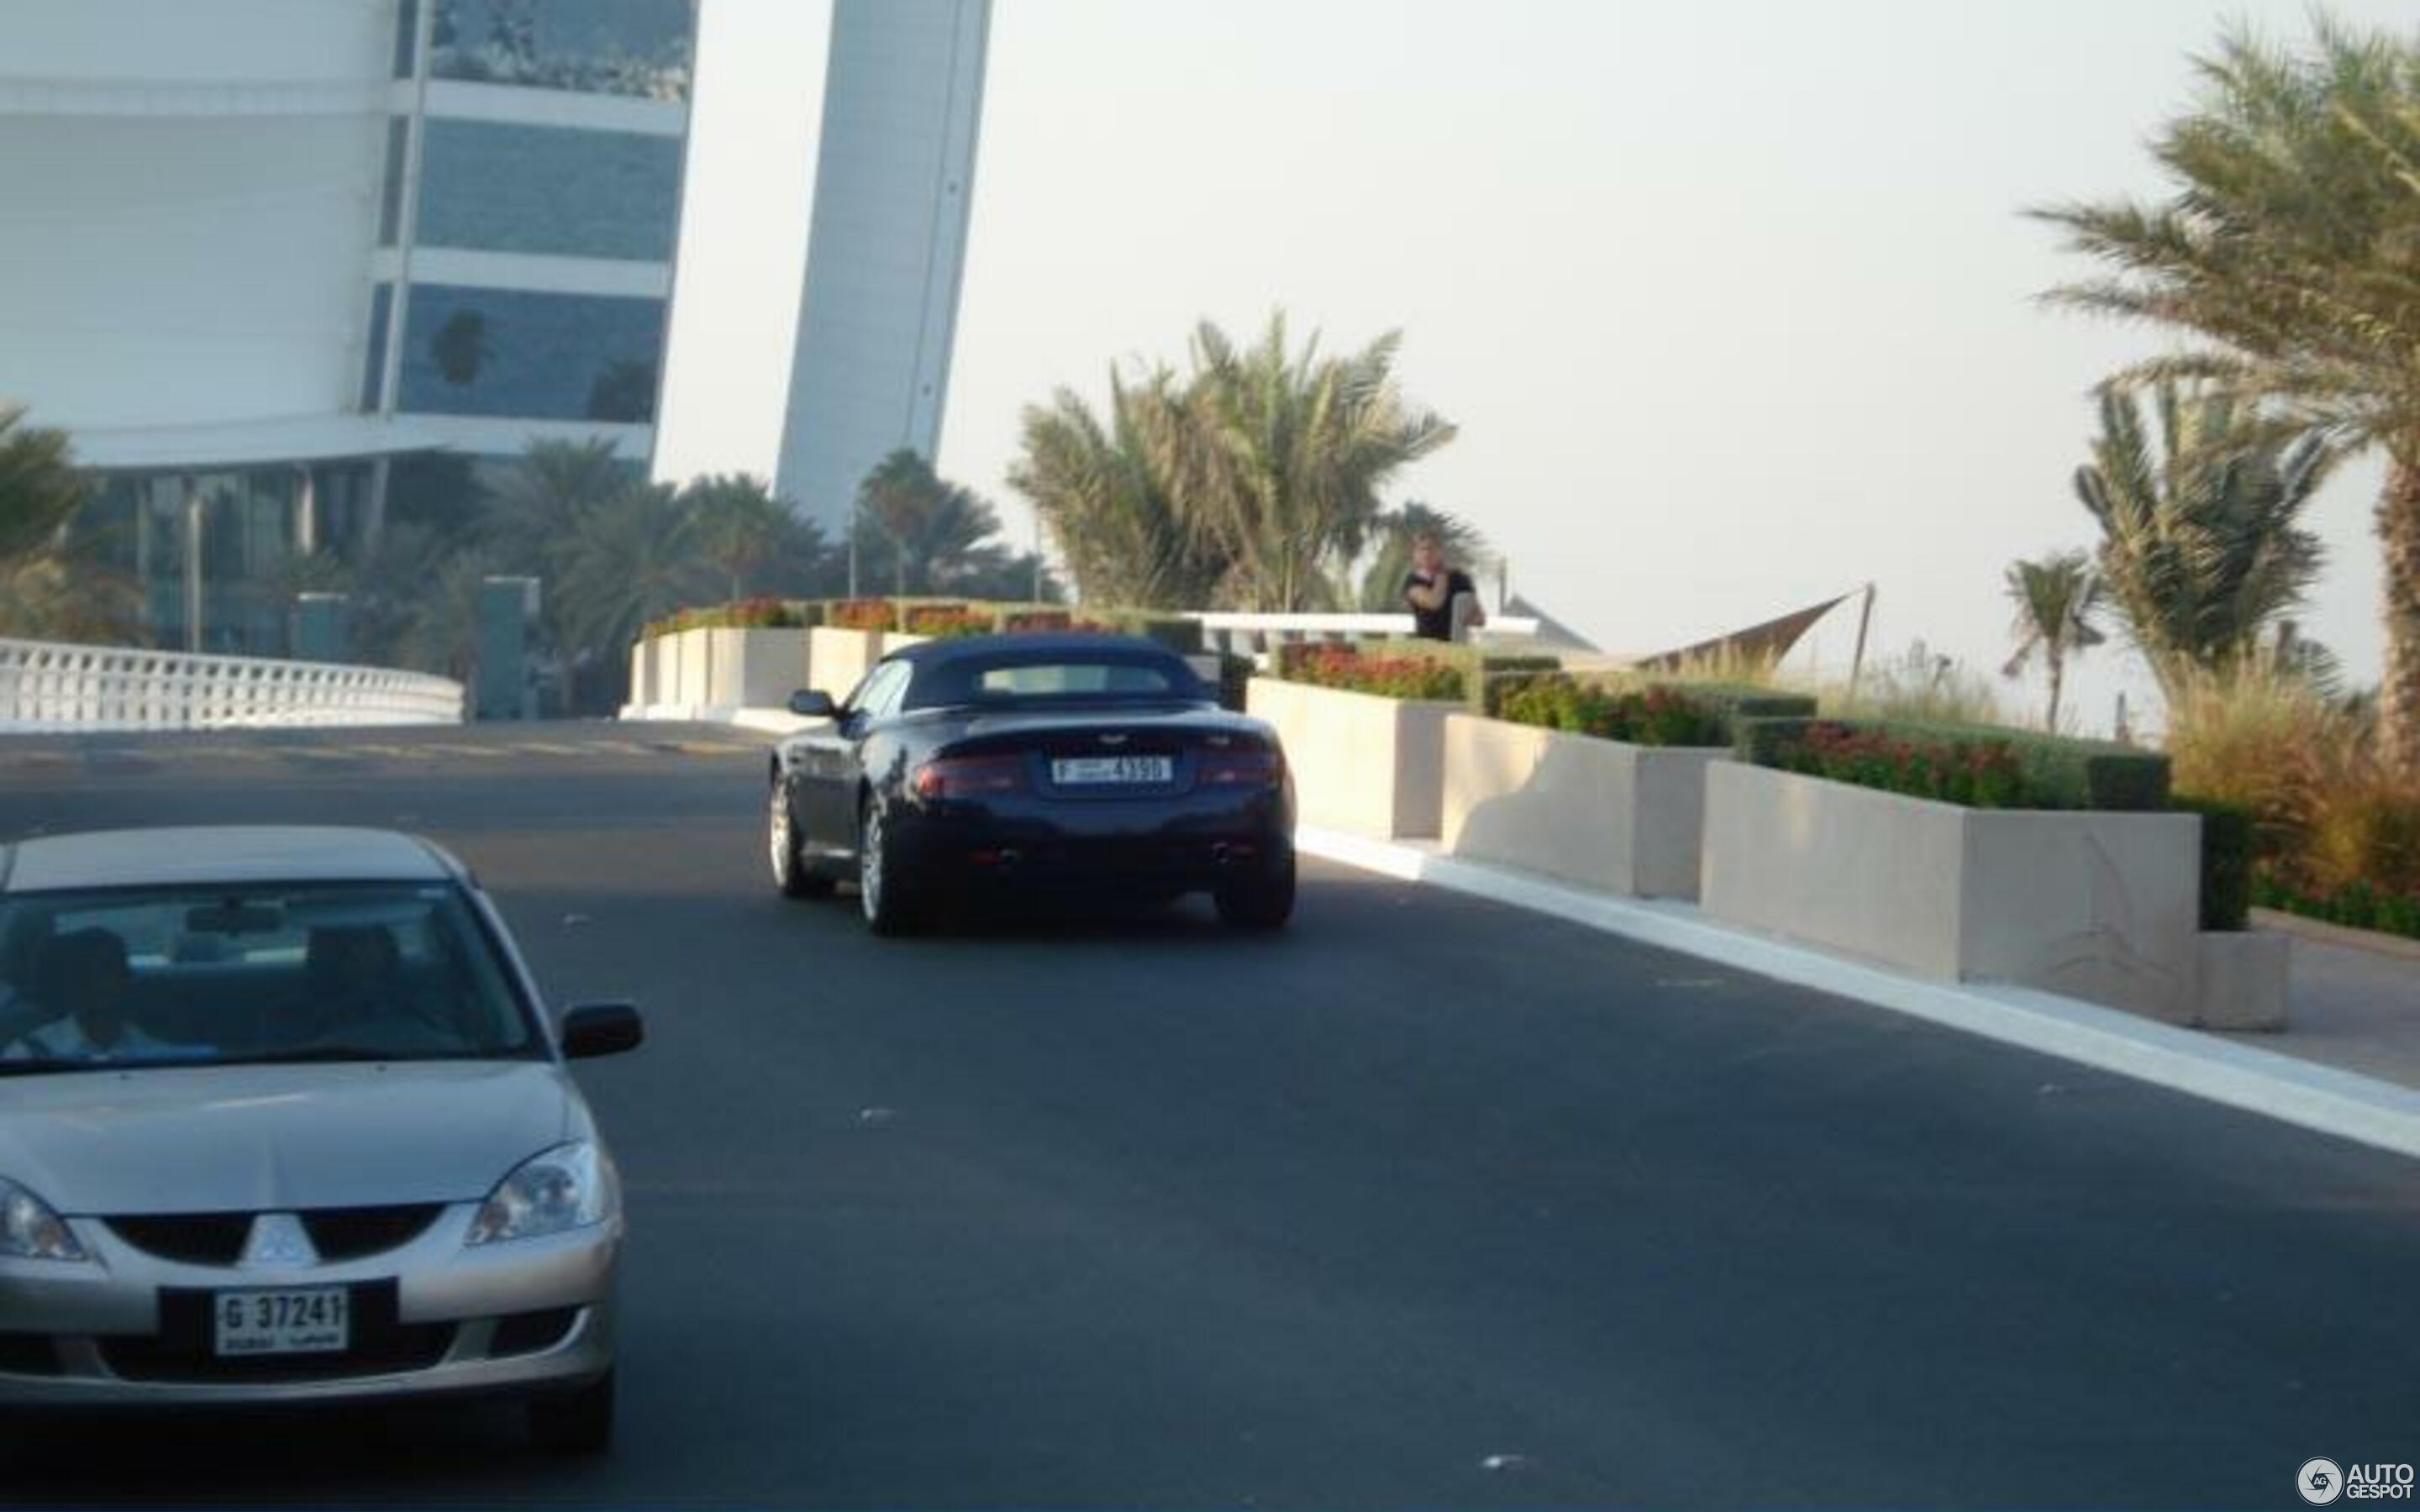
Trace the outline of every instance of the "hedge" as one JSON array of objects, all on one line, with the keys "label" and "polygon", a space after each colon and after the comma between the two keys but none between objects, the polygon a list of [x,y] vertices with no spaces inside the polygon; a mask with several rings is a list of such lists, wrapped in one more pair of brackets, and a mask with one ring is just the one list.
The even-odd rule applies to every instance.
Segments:
[{"label": "hedge", "polygon": [[[1745,761],[1922,796],[1987,807],[2159,812],[2169,806],[2169,761],[2164,753],[1993,727],[1909,720],[1749,717],[1738,720],[1737,754]],[[1836,747],[1832,759],[1807,748],[1810,734]],[[1836,748],[1843,736],[1855,743],[1844,754]]]},{"label": "hedge", "polygon": [[[1275,672],[1279,678],[1404,698],[1465,702],[1475,710],[1485,711],[1490,685],[1512,676],[1530,677],[1560,669],[1559,659],[1551,656],[1490,655],[1476,647],[1406,638],[1391,638],[1355,642],[1319,641],[1281,643],[1275,652]],[[1346,664],[1356,659],[1373,665],[1358,671]]]},{"label": "hedge", "polygon": [[769,597],[756,597],[715,606],[679,610],[665,618],[645,624],[639,638],[643,640],[689,630],[710,628],[787,628],[810,626],[821,623],[823,607],[819,602],[784,600]]},{"label": "hedge", "polygon": [[2252,878],[2252,900],[2263,906],[2343,926],[2420,939],[2420,895],[2401,894],[2381,889],[2363,882],[2354,882],[2325,895],[2306,890],[2264,869]]},{"label": "hedge", "polygon": [[2205,931],[2235,933],[2246,930],[2253,894],[2257,818],[2248,807],[2203,798],[2177,797],[2171,804],[2176,810],[2194,812],[2201,817],[2200,928]]},{"label": "hedge", "polygon": [[1741,718],[1811,716],[1816,706],[1812,697],[1742,685],[1643,679],[1626,673],[1584,678],[1562,672],[1526,670],[1487,674],[1482,708],[1490,717],[1513,722],[1645,745],[1733,746]]}]

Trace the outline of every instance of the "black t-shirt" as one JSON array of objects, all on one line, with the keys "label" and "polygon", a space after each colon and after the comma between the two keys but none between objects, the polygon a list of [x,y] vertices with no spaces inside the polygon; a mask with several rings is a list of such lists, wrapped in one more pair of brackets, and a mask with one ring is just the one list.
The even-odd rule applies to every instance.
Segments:
[{"label": "black t-shirt", "polygon": [[1449,569],[1447,594],[1442,603],[1435,609],[1421,608],[1407,597],[1413,589],[1427,589],[1435,580],[1433,576],[1415,571],[1408,574],[1403,586],[1403,593],[1416,621],[1415,635],[1442,641],[1451,640],[1452,606],[1455,596],[1465,593],[1475,593],[1473,582],[1466,574],[1457,569]]}]

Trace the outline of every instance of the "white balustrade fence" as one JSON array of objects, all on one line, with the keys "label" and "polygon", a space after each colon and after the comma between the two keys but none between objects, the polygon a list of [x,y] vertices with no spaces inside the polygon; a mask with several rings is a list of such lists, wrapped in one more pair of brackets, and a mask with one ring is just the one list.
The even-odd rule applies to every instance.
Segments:
[{"label": "white balustrade fence", "polygon": [[[1260,657],[1281,644],[1308,641],[1343,641],[1411,635],[1416,625],[1412,614],[1402,612],[1351,613],[1212,612],[1188,614],[1202,625],[1205,648]],[[1472,642],[1482,646],[1497,639],[1535,635],[1540,623],[1534,617],[1492,617],[1486,625],[1472,631]]]},{"label": "white balustrade fence", "polygon": [[0,639],[0,733],[271,727],[459,724],[464,717],[463,685],[443,677],[371,667]]}]

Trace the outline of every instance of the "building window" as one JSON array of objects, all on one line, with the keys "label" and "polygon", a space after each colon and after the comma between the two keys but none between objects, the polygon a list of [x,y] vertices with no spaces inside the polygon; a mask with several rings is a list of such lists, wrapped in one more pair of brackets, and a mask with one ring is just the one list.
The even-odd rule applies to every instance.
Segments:
[{"label": "building window", "polygon": [[679,138],[605,131],[434,118],[425,124],[415,243],[420,246],[647,261],[670,260],[677,220],[681,144]]},{"label": "building window", "polygon": [[429,68],[435,78],[685,100],[690,90],[695,10],[692,0],[434,0]]},{"label": "building window", "polygon": [[410,125],[403,116],[389,117],[381,193],[380,224],[380,245],[386,247],[396,246],[399,232]]},{"label": "building window", "polygon": [[364,372],[358,409],[365,414],[378,412],[382,393],[392,314],[393,287],[391,284],[381,283],[374,286]]},{"label": "building window", "polygon": [[398,408],[411,412],[622,423],[651,423],[663,343],[664,301],[659,299],[556,294],[440,285],[414,285]]},{"label": "building window", "polygon": [[417,41],[418,0],[397,0],[397,26],[395,43],[392,76],[397,80],[414,77],[414,58]]}]

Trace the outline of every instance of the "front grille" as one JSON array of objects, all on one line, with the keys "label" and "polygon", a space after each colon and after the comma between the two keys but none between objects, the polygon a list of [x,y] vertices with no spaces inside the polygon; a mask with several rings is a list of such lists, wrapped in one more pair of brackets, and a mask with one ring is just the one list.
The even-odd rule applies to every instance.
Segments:
[{"label": "front grille", "polygon": [[[240,1258],[256,1215],[240,1212],[116,1216],[104,1221],[123,1242],[155,1257],[189,1264],[227,1267]],[[407,1243],[427,1230],[443,1211],[443,1204],[405,1205],[304,1211],[299,1216],[321,1259],[331,1263],[370,1257]]]},{"label": "front grille", "polygon": [[581,1312],[576,1306],[506,1316],[497,1321],[489,1353],[493,1358],[538,1353],[558,1346],[568,1336]]},{"label": "front grille", "polygon": [[110,1217],[103,1222],[125,1242],[158,1258],[196,1265],[231,1266],[240,1257],[251,1229],[254,1215],[241,1212],[128,1216]]},{"label": "front grille", "polygon": [[442,1203],[324,1210],[302,1212],[301,1220],[323,1260],[333,1262],[363,1257],[398,1247],[422,1235],[443,1211]]},{"label": "front grille", "polygon": [[58,1359],[51,1335],[38,1334],[0,1333],[0,1374],[26,1376],[54,1376],[61,1373]]},{"label": "front grille", "polygon": [[396,1284],[387,1281],[350,1287],[349,1304],[351,1344],[345,1351],[322,1354],[219,1358],[213,1351],[211,1291],[164,1288],[160,1294],[160,1335],[147,1337],[106,1336],[96,1341],[104,1365],[116,1376],[128,1381],[187,1383],[269,1383],[333,1380],[412,1372],[435,1366],[451,1349],[458,1330],[455,1323],[403,1324],[397,1320]]}]

